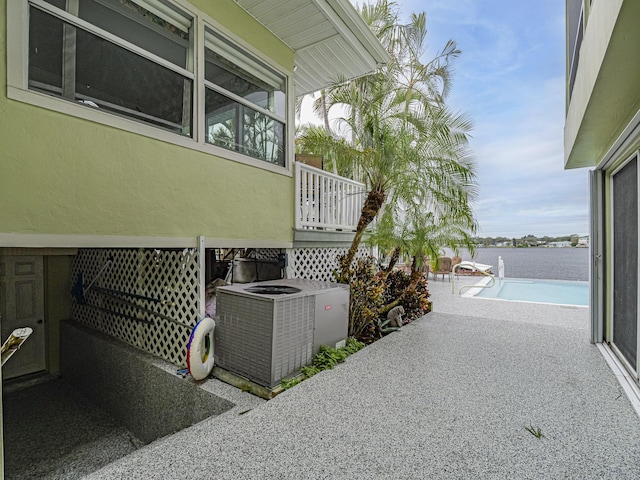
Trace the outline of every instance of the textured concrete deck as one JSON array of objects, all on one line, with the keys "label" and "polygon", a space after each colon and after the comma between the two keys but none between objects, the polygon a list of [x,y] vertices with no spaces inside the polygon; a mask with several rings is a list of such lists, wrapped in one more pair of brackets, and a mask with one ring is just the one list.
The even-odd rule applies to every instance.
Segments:
[{"label": "textured concrete deck", "polygon": [[[105,412],[98,408],[79,392],[59,379],[42,375],[32,385],[21,385],[14,390],[16,383],[3,390],[3,401],[5,478],[25,480],[66,478],[75,479],[92,472],[132,452],[141,445],[140,441]],[[20,380],[21,384],[28,381]]]},{"label": "textured concrete deck", "polygon": [[[219,479],[308,478],[381,479],[469,478],[524,479],[587,478],[640,479],[640,420],[596,347],[588,342],[588,309],[466,299],[451,295],[449,282],[432,282],[434,312],[364,349],[333,370],[322,373],[250,411],[210,418],[179,433],[154,442],[88,476],[92,479],[145,479],[214,478]],[[524,428],[528,426],[541,429],[543,437],[538,439]]]}]

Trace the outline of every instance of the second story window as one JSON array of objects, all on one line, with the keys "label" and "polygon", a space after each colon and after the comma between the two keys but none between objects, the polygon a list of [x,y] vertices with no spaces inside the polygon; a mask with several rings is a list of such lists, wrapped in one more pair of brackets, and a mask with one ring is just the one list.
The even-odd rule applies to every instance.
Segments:
[{"label": "second story window", "polygon": [[33,4],[30,9],[29,42],[29,88],[69,100],[79,102],[188,136],[192,132],[193,74],[186,69],[189,65],[190,19],[174,14],[181,22],[177,24],[166,14],[161,16],[127,0],[95,0],[69,1],[51,0],[47,3],[59,8],[51,8],[41,2]]},{"label": "second story window", "polygon": [[206,88],[205,109],[206,142],[281,166],[285,165],[285,78],[258,60],[240,50],[211,31],[207,31],[205,37],[205,84]]},{"label": "second story window", "polygon": [[582,0],[569,0],[567,3],[567,26],[568,40],[567,40],[569,68],[569,89],[568,93],[570,98],[572,94],[580,57],[580,50],[583,38],[584,22],[584,10]]},{"label": "second story window", "polygon": [[265,56],[238,45],[240,40],[221,35],[208,18],[185,1],[163,0],[13,0],[7,3],[8,45],[7,77],[9,98],[101,123],[249,164],[258,165],[253,158],[277,167],[286,167],[286,134],[290,115],[287,97],[288,77]]}]

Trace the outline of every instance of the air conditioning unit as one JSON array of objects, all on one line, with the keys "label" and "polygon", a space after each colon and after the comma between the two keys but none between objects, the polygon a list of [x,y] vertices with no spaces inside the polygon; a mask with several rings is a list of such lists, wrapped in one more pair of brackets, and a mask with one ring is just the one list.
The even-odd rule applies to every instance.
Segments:
[{"label": "air conditioning unit", "polygon": [[321,345],[340,346],[346,340],[348,333],[349,286],[334,283],[300,279],[285,279],[219,287],[217,291],[217,308],[214,351],[217,366],[242,376],[268,388],[276,387],[283,378],[297,376],[301,367],[309,364]]}]

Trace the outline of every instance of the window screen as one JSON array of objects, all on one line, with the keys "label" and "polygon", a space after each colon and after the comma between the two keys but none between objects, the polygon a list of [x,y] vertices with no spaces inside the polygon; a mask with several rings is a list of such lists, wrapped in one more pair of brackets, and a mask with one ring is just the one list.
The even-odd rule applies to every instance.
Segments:
[{"label": "window screen", "polygon": [[635,158],[613,176],[613,241],[614,247],[613,342],[632,367],[636,370],[637,348],[638,258],[638,193],[637,160]]},{"label": "window screen", "polygon": [[[29,88],[77,102],[82,102],[95,108],[147,123],[186,135],[191,135],[193,92],[193,80],[171,68],[169,63],[162,64],[104,37],[99,30],[88,31],[63,20],[51,12],[46,12],[32,6],[30,10],[29,39]],[[188,33],[128,1],[87,1],[80,2],[79,16],[123,40],[182,68],[188,64]]]}]

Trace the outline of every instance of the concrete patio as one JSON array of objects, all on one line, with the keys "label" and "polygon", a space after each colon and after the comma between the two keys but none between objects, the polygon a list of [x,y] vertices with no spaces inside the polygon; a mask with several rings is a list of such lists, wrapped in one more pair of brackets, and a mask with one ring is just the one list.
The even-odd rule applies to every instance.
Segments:
[{"label": "concrete patio", "polygon": [[[364,349],[333,370],[319,374],[270,401],[207,420],[144,447],[86,477],[92,479],[164,479],[197,478],[206,479],[323,478],[366,479],[484,478],[524,479],[587,478],[640,479],[640,419],[597,347],[588,342],[588,309],[461,298],[452,294],[449,281],[430,281],[434,312]],[[542,438],[532,435],[525,427],[540,428]]]}]

